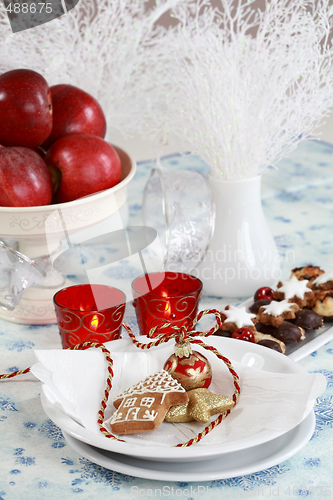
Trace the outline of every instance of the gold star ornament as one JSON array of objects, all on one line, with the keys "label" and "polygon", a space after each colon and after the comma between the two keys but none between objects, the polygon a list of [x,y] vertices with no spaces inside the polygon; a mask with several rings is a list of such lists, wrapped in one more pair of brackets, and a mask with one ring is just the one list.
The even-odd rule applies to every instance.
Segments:
[{"label": "gold star ornament", "polygon": [[171,406],[165,417],[166,422],[180,423],[196,421],[203,423],[208,423],[212,415],[223,413],[234,406],[233,400],[226,396],[212,393],[207,388],[197,388],[187,392],[189,399],[188,403]]}]

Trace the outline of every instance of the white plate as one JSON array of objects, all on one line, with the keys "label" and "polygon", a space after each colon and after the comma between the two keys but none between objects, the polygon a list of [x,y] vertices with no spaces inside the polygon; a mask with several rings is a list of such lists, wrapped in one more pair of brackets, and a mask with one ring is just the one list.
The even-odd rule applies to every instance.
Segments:
[{"label": "white plate", "polygon": [[[333,327],[331,323],[319,329],[315,330],[305,330],[305,339],[299,342],[286,345],[285,355],[294,360],[294,361],[298,361],[309,355],[316,350],[328,342],[333,339]],[[238,305],[241,307],[249,307],[254,303],[253,298],[251,298]]]},{"label": "white plate", "polygon": [[[60,408],[49,401],[42,391],[41,400],[44,410],[51,420],[68,434],[81,441],[99,448],[114,452],[147,459],[153,458],[162,461],[193,461],[213,458],[221,455],[246,449],[270,441],[278,436],[265,429],[254,435],[249,434],[246,438],[240,439],[225,443],[221,447],[221,443],[205,445],[205,439],[193,446],[181,448],[152,445],[143,446],[138,444],[122,442],[106,438],[102,433],[97,434],[85,428],[74,420]],[[205,343],[213,345],[230,360],[241,362],[249,366],[275,373],[303,374],[308,373],[294,361],[277,352],[262,346],[229,338],[211,336],[205,339]],[[113,341],[111,346],[105,345],[114,351],[128,351],[136,348],[130,339]],[[148,342],[147,337],[139,337],[140,342]],[[307,415],[312,409],[312,405],[309,405]],[[160,346],[155,349],[163,348]]]},{"label": "white plate", "polygon": [[179,481],[191,482],[224,479],[251,474],[274,466],[290,458],[306,445],[313,433],[315,426],[315,416],[313,410],[304,421],[287,433],[267,443],[246,450],[231,453],[209,460],[195,462],[169,463],[150,460],[144,460],[96,448],[75,439],[64,431],[64,436],[69,445],[78,453],[93,462],[108,469],[125,474],[150,480]]}]

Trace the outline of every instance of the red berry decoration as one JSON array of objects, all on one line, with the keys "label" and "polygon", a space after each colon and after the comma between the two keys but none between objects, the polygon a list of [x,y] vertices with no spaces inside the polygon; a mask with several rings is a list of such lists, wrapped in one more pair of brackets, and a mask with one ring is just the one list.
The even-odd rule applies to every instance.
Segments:
[{"label": "red berry decoration", "polygon": [[268,287],[261,287],[255,292],[254,299],[255,301],[265,299],[269,299],[273,300],[274,292],[274,291],[272,288]]},{"label": "red berry decoration", "polygon": [[175,354],[172,354],[167,360],[164,365],[164,370],[168,371],[170,375],[180,383],[186,391],[198,388],[207,388],[210,386],[212,379],[212,368],[207,358],[199,352],[192,350],[189,342],[175,344]]},{"label": "red berry decoration", "polygon": [[232,338],[240,340],[242,340],[255,343],[254,333],[250,329],[243,327],[242,327],[233,332],[232,337]]}]

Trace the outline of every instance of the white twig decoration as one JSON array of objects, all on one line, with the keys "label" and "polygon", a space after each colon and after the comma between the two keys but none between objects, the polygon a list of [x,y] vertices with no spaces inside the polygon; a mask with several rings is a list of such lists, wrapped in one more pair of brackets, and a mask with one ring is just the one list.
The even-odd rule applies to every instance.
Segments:
[{"label": "white twig decoration", "polygon": [[[333,17],[332,6],[330,0],[276,0],[266,1],[266,9],[262,11],[255,7],[255,2],[251,0],[220,0],[219,12],[214,12],[206,0],[184,1],[173,13],[179,23],[176,29],[165,34],[166,41],[160,44],[160,66],[154,70],[160,74],[161,84],[168,80],[170,88],[168,107],[167,133],[173,133],[210,165],[213,173],[226,179],[238,179],[256,176],[295,148],[300,141],[308,138],[327,115],[333,103],[333,48],[328,39]],[[158,138],[158,129],[152,130]],[[161,107],[161,116],[166,113]]]},{"label": "white twig decoration", "polygon": [[[144,138],[163,143],[175,137],[182,142],[184,150],[189,149],[207,162],[216,175],[228,179],[250,178],[262,172],[270,165],[274,165],[297,146],[298,142],[309,137],[327,115],[333,103],[333,48],[329,38],[333,15],[331,0],[265,0],[265,10],[259,10],[255,0],[215,0],[213,8],[209,0],[156,0],[152,8],[149,0],[81,0],[77,7],[57,20],[20,33],[12,34],[4,9],[0,10],[0,72],[20,67],[28,67],[42,73],[50,84],[69,83],[81,87],[99,100],[106,114],[109,134],[115,129],[124,135],[141,134]],[[165,29],[157,24],[163,15],[172,9],[176,28]]]},{"label": "white twig decoration", "polygon": [[146,64],[145,59],[146,49],[162,37],[163,33],[156,22],[172,7],[181,0],[155,0],[154,5],[148,0],[81,0],[77,6],[67,14],[51,22],[13,35],[4,8],[0,8],[0,73],[13,69],[25,67],[40,72],[47,80],[49,84],[68,83],[78,86],[93,95],[100,102],[106,115],[108,124],[108,133],[114,129],[126,135],[137,132],[140,128],[143,113],[149,114],[150,104],[149,98],[139,80]]}]

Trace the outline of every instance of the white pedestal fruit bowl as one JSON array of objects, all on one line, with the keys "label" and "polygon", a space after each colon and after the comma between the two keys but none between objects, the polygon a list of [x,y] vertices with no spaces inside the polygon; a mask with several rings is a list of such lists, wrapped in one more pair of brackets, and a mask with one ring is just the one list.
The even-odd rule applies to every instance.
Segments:
[{"label": "white pedestal fruit bowl", "polygon": [[65,250],[75,239],[75,235],[85,230],[92,231],[94,227],[110,218],[111,224],[110,232],[122,228],[123,223],[118,211],[125,206],[127,199],[127,188],[136,171],[136,163],[126,152],[113,145],[118,153],[121,161],[122,171],[121,182],[112,188],[89,196],[65,203],[45,206],[29,207],[0,207],[0,238],[15,245],[18,251],[39,263],[47,261],[47,277],[37,285],[29,288],[25,291],[18,305],[11,311],[0,308],[0,317],[13,322],[25,324],[50,324],[56,322],[53,300],[53,295],[60,289],[67,285],[66,278],[52,269],[52,255],[56,254],[63,245]]}]

